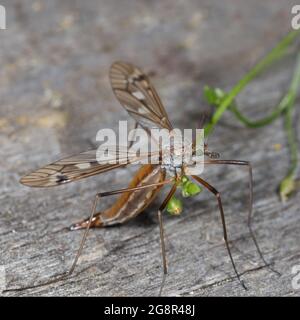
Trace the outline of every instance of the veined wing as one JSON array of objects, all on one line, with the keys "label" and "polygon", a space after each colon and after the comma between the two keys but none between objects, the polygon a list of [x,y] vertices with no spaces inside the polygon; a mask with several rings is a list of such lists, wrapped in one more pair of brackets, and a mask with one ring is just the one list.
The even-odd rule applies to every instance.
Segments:
[{"label": "veined wing", "polygon": [[57,161],[39,169],[21,178],[20,182],[26,186],[35,187],[47,187],[56,186],[109,171],[113,169],[125,166],[129,163],[137,163],[150,157],[155,155],[154,153],[150,155],[147,153],[137,155],[133,152],[127,151],[127,148],[116,147],[116,148],[111,147],[109,150],[109,154],[104,158],[99,157],[98,149],[88,151],[69,157]]},{"label": "veined wing", "polygon": [[142,127],[147,129],[156,128],[165,128],[172,131],[172,126],[168,118],[167,114],[157,93],[151,83],[147,75],[146,75],[137,67],[125,62],[116,62],[111,66],[110,73],[110,78],[112,87],[115,95],[121,104],[127,111]]}]

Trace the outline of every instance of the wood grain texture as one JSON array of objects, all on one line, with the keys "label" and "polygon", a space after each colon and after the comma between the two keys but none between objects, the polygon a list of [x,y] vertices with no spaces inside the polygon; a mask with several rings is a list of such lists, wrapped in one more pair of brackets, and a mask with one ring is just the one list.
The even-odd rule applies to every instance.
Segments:
[{"label": "wood grain texture", "polygon": [[[26,188],[18,183],[20,176],[63,156],[70,155],[92,147],[95,143],[96,132],[101,128],[117,128],[119,119],[129,118],[113,96],[108,77],[109,67],[113,61],[122,59],[136,64],[146,70],[156,72],[152,80],[174,125],[183,128],[195,128],[203,110],[209,110],[202,97],[202,87],[206,84],[228,89],[287,32],[290,26],[290,10],[293,0],[252,1],[214,0],[174,2],[170,0],[162,1],[31,1],[8,0],[0,2],[7,7],[7,30],[0,32],[1,45],[0,58],[0,172],[1,176],[0,213],[0,265],[5,267],[7,288],[14,288],[44,281],[67,270],[71,264],[80,241],[81,232],[69,232],[65,228],[89,214],[95,193],[125,187],[136,168],[123,169],[61,187],[41,190]],[[236,280],[222,238],[222,230],[216,201],[211,194],[204,192],[197,198],[186,201],[183,214],[179,217],[164,216],[169,272],[163,294],[185,296],[274,295],[289,296],[299,295],[300,291],[292,288],[292,266],[300,264],[300,206],[298,193],[286,204],[281,203],[276,193],[276,186],[287,171],[287,149],[281,121],[277,121],[271,126],[257,130],[246,129],[235,122],[232,114],[226,114],[209,139],[210,149],[221,153],[222,158],[248,160],[252,162],[254,170],[254,228],[260,245],[266,257],[283,275],[279,278],[262,266],[246,226],[247,171],[240,168],[208,167],[203,176],[221,192],[235,261],[249,290],[245,292]],[[163,194],[146,212],[131,222],[120,227],[91,230],[83,254],[73,277],[64,282],[25,291],[2,293],[6,296],[53,295],[66,296],[147,296],[158,294],[162,273],[158,227],[156,212]],[[254,118],[258,118],[275,105],[288,85],[293,69],[295,55],[291,52],[284,60],[250,85],[238,99],[241,109]],[[114,199],[103,199],[99,207],[104,208]],[[299,137],[299,111],[295,116]],[[283,145],[279,151],[274,147],[276,143]]]}]

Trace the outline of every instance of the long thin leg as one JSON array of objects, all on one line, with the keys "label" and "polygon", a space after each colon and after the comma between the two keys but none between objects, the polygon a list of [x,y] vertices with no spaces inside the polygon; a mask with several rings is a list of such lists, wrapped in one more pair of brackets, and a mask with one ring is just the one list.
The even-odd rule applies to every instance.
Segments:
[{"label": "long thin leg", "polygon": [[235,263],[232,256],[228,240],[227,231],[226,225],[224,212],[220,194],[216,189],[207,182],[199,177],[193,175],[192,177],[198,182],[215,195],[217,199],[222,222],[224,239],[229,256],[234,270],[237,277],[237,278],[244,289],[247,290],[247,288],[244,283],[240,278],[240,276],[235,265]]},{"label": "long thin leg", "polygon": [[163,275],[163,279],[160,287],[159,296],[161,296],[162,291],[167,273],[167,263],[165,247],[164,234],[163,221],[162,217],[162,213],[164,210],[167,204],[171,198],[174,194],[177,188],[177,184],[175,183],[172,187],[167,196],[160,207],[159,208],[158,212],[158,216],[160,231],[160,236],[161,250],[162,256],[163,270],[164,274]]},{"label": "long thin leg", "polygon": [[251,163],[247,161],[237,160],[206,160],[205,159],[204,164],[213,165],[213,164],[218,165],[231,165],[246,166],[248,167],[249,175],[249,192],[248,213],[248,217],[247,224],[249,229],[250,235],[254,243],[258,253],[265,266],[271,270],[271,271],[280,276],[282,275],[278,272],[278,271],[271,267],[264,257],[264,256],[260,248],[252,227],[253,207],[253,176]]},{"label": "long thin leg", "polygon": [[100,198],[107,196],[114,195],[126,192],[130,192],[131,191],[135,192],[139,190],[166,184],[171,182],[173,180],[170,180],[166,181],[162,181],[164,182],[150,184],[137,187],[121,189],[107,192],[100,193],[96,194],[93,206],[87,227],[86,228],[81,241],[80,246],[77,253],[70,270],[69,271],[66,275],[66,276],[70,276],[73,272],[75,268],[80,255],[81,255],[83,248],[85,242],[94,216],[96,212],[97,205]]},{"label": "long thin leg", "polygon": [[158,211],[158,216],[160,231],[160,236],[161,246],[162,256],[163,268],[164,274],[167,274],[167,265],[165,248],[164,235],[163,221],[162,217],[162,213],[164,210],[167,204],[175,192],[177,188],[177,184],[174,184],[167,196],[160,207]]},{"label": "long thin leg", "polygon": [[4,290],[7,291],[21,291],[26,289],[30,289],[40,287],[58,282],[64,280],[68,277],[71,276],[74,271],[79,258],[81,254],[88,234],[93,218],[95,214],[98,202],[100,198],[107,196],[114,195],[126,192],[135,192],[139,190],[144,189],[151,187],[159,186],[171,183],[173,179],[167,180],[161,182],[130,188],[121,189],[107,192],[100,193],[96,194],[93,204],[91,212],[88,223],[81,239],[79,248],[70,269],[65,273],[56,278],[40,284],[18,288]]}]

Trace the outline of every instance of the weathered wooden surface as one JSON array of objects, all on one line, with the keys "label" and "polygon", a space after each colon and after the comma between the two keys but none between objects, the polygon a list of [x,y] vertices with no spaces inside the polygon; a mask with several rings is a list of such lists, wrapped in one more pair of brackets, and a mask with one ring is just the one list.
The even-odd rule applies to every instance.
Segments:
[{"label": "weathered wooden surface", "polygon": [[[19,185],[18,180],[22,175],[63,155],[68,155],[90,148],[94,142],[97,130],[104,127],[116,128],[118,119],[128,118],[112,94],[108,79],[108,68],[114,60],[121,59],[133,62],[147,70],[156,71],[153,81],[174,124],[182,128],[195,127],[205,105],[202,98],[203,84],[218,85],[228,89],[266,52],[286,33],[290,25],[290,9],[294,1],[227,0],[185,1],[57,1],[28,1],[7,0],[0,3],[6,5],[8,29],[0,32],[0,104],[0,170],[1,174],[0,263],[6,269],[7,289],[38,283],[67,270],[70,266],[81,237],[81,232],[70,232],[64,229],[72,223],[87,216],[95,193],[125,186],[134,168],[110,173],[58,188],[35,190]],[[234,257],[240,272],[250,290],[244,291],[236,280],[230,279],[234,274],[222,238],[220,221],[215,200],[211,194],[204,192],[199,197],[186,202],[184,213],[179,218],[165,217],[169,271],[163,294],[207,296],[222,295],[299,295],[299,291],[293,290],[291,268],[300,263],[299,247],[300,235],[299,193],[285,205],[280,202],[275,189],[287,168],[287,151],[281,120],[269,127],[257,131],[241,128],[228,113],[209,139],[210,148],[220,152],[223,158],[250,160],[253,164],[255,185],[254,196],[254,228],[265,256],[283,274],[280,278],[263,268],[250,237],[246,225],[247,174],[242,168],[207,168],[204,176],[222,193]],[[83,295],[116,296],[157,295],[162,276],[158,226],[156,216],[159,199],[147,212],[128,224],[116,228],[92,230],[74,277],[63,282],[26,291],[4,293],[9,296],[28,295]],[[239,97],[241,108],[256,118],[278,101],[291,76],[294,60],[292,55],[253,84]],[[276,151],[275,144],[282,144],[282,149]],[[101,205],[106,206],[110,200],[105,199]]]}]

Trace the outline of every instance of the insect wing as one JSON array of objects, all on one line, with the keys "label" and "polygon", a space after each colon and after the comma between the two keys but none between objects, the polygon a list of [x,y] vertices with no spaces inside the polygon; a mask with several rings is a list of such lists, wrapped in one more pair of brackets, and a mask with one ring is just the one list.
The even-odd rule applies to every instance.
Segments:
[{"label": "insect wing", "polygon": [[138,163],[147,160],[149,155],[148,154],[141,154],[137,156],[135,153],[131,153],[124,148],[118,147],[111,147],[109,150],[109,157],[101,158],[98,153],[98,149],[88,151],[69,157],[57,161],[39,169],[21,178],[20,182],[26,186],[35,187],[47,187],[56,186],[109,171],[120,167],[125,166],[129,163]]},{"label": "insect wing", "polygon": [[155,128],[164,128],[169,130],[173,129],[166,112],[157,93],[151,83],[147,75],[146,75],[137,67],[125,62],[116,62],[111,66],[110,73],[110,78],[112,87],[115,95],[121,104],[134,119],[143,127],[148,129]]}]

